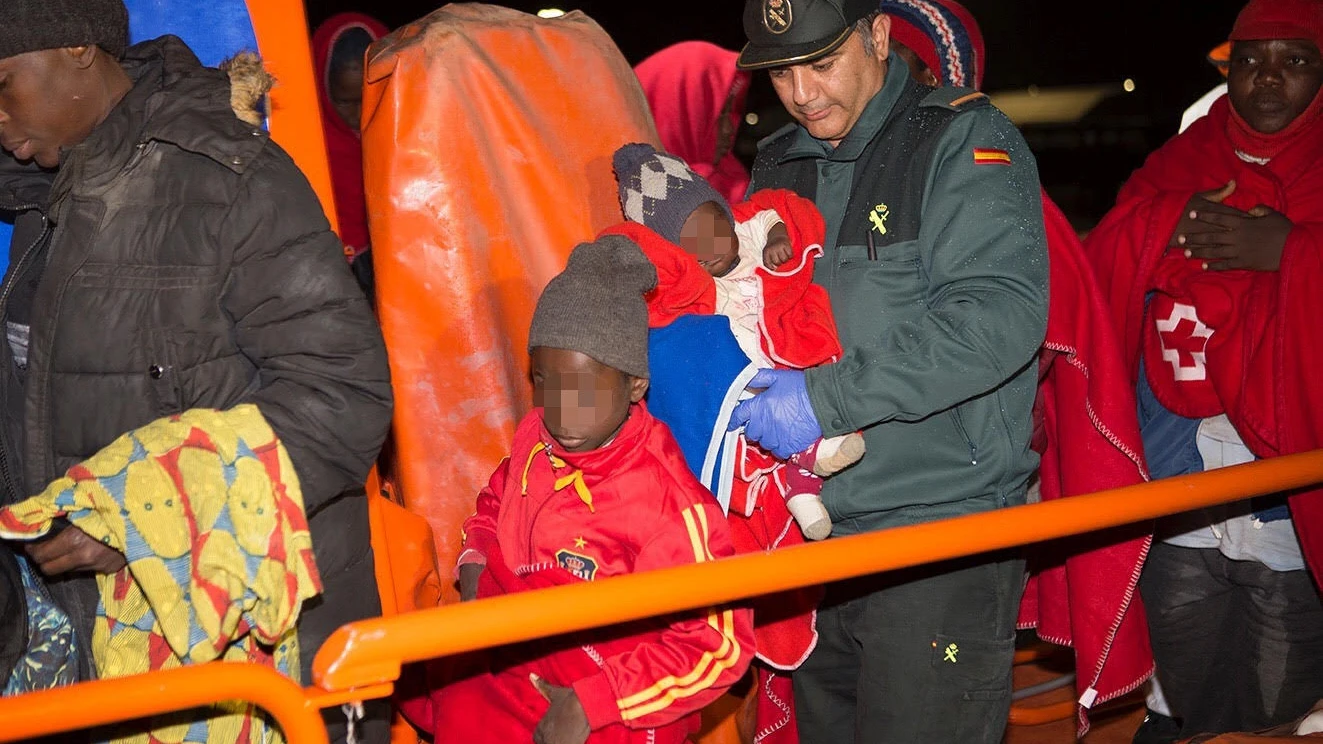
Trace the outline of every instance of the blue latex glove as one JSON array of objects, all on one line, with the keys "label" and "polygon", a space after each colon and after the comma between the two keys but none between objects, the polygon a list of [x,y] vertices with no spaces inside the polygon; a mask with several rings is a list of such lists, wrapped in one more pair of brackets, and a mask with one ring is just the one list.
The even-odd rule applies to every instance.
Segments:
[{"label": "blue latex glove", "polygon": [[741,403],[734,409],[728,431],[745,427],[745,437],[769,450],[779,458],[785,459],[808,448],[822,436],[822,431],[809,399],[804,371],[795,370],[773,370],[765,369],[758,372],[747,387],[755,389],[764,388],[763,392]]}]

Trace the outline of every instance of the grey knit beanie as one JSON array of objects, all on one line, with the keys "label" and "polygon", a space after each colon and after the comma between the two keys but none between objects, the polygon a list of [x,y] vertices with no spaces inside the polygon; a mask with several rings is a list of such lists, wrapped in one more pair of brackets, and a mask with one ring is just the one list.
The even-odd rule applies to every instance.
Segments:
[{"label": "grey knit beanie", "polygon": [[648,144],[634,143],[621,146],[614,155],[613,164],[618,183],[619,195],[623,213],[628,220],[644,225],[672,243],[679,243],[685,220],[704,202],[716,203],[734,224],[730,208],[725,199],[704,179],[688,167],[684,161],[672,155],[660,152]]},{"label": "grey knit beanie", "polygon": [[566,268],[549,282],[538,301],[530,328],[529,351],[538,346],[582,352],[600,363],[635,377],[649,378],[647,349],[648,329],[648,311],[643,295],[657,285],[657,271],[634,242],[622,236],[607,235],[593,242],[580,244],[571,253]]},{"label": "grey knit beanie", "polygon": [[40,50],[95,45],[118,59],[123,55],[128,43],[128,12],[122,0],[4,0],[4,19],[0,23],[0,59]]}]

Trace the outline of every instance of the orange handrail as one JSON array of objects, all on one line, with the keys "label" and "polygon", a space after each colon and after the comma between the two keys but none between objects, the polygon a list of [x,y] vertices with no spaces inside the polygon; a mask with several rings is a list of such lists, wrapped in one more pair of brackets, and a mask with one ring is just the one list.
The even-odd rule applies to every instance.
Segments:
[{"label": "orange handrail", "polygon": [[327,744],[328,736],[320,712],[297,684],[271,668],[248,663],[214,663],[87,683],[0,699],[0,742],[11,742],[180,711],[233,700],[248,701],[265,710],[281,726],[287,741],[302,744]]},{"label": "orange handrail", "polygon": [[362,687],[397,680],[401,664],[733,601],[755,596],[987,552],[1143,521],[1170,514],[1323,482],[1323,449],[1201,473],[1038,504],[982,513],[716,561],[445,606],[392,617],[360,621],[340,628],[326,641],[314,661],[314,684],[328,690]]},{"label": "orange handrail", "polygon": [[[1103,492],[799,546],[778,551],[512,595],[353,623],[336,631],[313,660],[316,686],[303,690],[268,668],[238,664],[214,664],[87,683],[0,700],[0,743],[191,708],[227,699],[251,701],[268,711],[282,727],[290,744],[322,744],[327,740],[316,707],[388,696],[402,664],[705,606],[783,590],[983,553],[1147,520],[1161,516],[1323,482],[1323,449]],[[1020,712],[1018,723],[1052,719],[1073,702]]]}]

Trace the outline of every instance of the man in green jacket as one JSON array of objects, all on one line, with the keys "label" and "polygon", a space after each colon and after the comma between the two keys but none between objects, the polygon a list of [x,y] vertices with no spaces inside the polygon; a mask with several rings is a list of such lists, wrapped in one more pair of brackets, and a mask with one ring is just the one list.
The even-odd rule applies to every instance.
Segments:
[{"label": "man in green jacket", "polygon": [[[979,93],[965,88],[928,88],[912,81],[904,62],[889,50],[890,19],[878,13],[876,0],[746,0],[744,27],[749,40],[737,63],[745,70],[766,69],[780,98],[796,122],[760,143],[751,189],[789,188],[816,202],[827,223],[827,238],[814,277],[829,293],[845,353],[839,362],[806,371],[763,371],[749,387],[764,391],[737,408],[731,425],[784,458],[822,437],[863,430],[868,452],[859,464],[827,480],[823,493],[836,537],[1021,504],[1038,459],[1029,447],[1037,372],[1035,360],[1046,329],[1048,267],[1036,164],[1017,129]],[[820,644],[794,677],[801,739],[805,742],[999,742],[1010,705],[1014,629],[1023,582],[1023,561],[1012,552],[889,574],[830,589],[819,616]]]}]

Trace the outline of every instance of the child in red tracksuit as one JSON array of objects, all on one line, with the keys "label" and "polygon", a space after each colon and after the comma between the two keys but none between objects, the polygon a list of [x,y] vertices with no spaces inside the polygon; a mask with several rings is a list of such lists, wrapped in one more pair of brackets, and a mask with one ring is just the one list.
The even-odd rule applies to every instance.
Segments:
[{"label": "child in red tracksuit", "polygon": [[[634,243],[616,235],[576,247],[565,270],[550,282],[538,302],[529,339],[536,408],[517,425],[510,456],[503,460],[478,498],[476,514],[466,521],[464,547],[459,560],[461,595],[465,600],[710,560],[733,554],[728,527],[719,505],[690,472],[669,430],[649,414],[641,399],[648,388],[646,292],[656,284],[656,272]],[[542,742],[547,744],[685,742],[697,728],[699,711],[742,677],[754,653],[751,614],[743,609],[713,608],[680,618],[657,619],[499,650],[489,655],[478,670],[405,704],[405,714],[434,735],[436,742]]]}]

